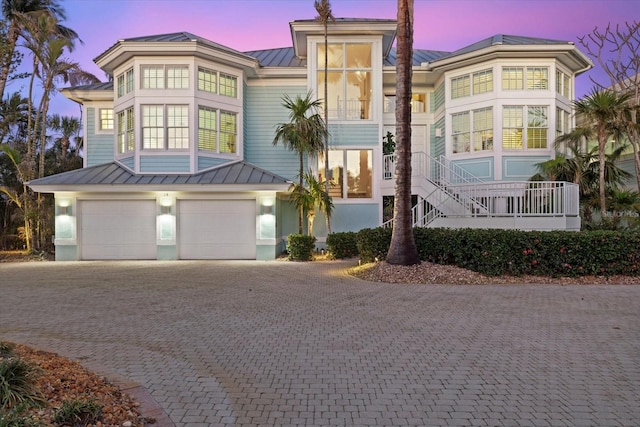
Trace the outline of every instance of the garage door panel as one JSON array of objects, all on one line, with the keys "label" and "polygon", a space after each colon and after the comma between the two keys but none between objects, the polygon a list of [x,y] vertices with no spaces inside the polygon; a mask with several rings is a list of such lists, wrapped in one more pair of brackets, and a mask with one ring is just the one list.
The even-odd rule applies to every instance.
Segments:
[{"label": "garage door panel", "polygon": [[179,202],[179,230],[178,234],[180,258],[185,259],[255,259],[256,255],[255,240],[255,200],[184,200]]},{"label": "garage door panel", "polygon": [[81,201],[80,206],[82,210],[81,233],[82,259],[156,259],[155,212],[155,201],[143,200],[112,201],[102,200],[100,201]]}]

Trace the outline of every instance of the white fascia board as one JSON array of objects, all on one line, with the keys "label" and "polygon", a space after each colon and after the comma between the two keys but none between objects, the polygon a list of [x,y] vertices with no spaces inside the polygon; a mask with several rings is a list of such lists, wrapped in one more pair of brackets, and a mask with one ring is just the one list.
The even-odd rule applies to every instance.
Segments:
[{"label": "white fascia board", "polygon": [[170,185],[165,184],[117,185],[29,185],[35,192],[44,193],[58,193],[62,192],[85,193],[120,193],[149,192],[176,191],[188,193],[209,193],[213,192],[218,193],[250,192],[263,191],[270,191],[285,192],[289,190],[291,183],[280,183],[276,184],[192,184],[186,185],[182,184]]},{"label": "white fascia board", "polygon": [[[575,51],[580,51],[572,44],[565,44],[541,45],[495,45],[475,51],[451,57],[433,61],[428,64],[428,69],[433,70],[444,71],[479,61],[485,61],[489,59],[503,58],[512,56],[522,58],[528,57],[533,58],[543,57],[560,59],[560,55],[575,55]],[[584,65],[577,68],[581,68],[592,62],[581,53],[576,59],[581,58],[575,66],[584,61]]]},{"label": "white fascia board", "polygon": [[80,104],[90,101],[109,101],[113,102],[114,98],[113,91],[97,90],[86,90],[70,88],[65,88],[59,91],[67,98]]},{"label": "white fascia board", "polygon": [[307,75],[307,67],[262,67],[257,70],[255,77],[260,78],[304,78],[306,81]]}]

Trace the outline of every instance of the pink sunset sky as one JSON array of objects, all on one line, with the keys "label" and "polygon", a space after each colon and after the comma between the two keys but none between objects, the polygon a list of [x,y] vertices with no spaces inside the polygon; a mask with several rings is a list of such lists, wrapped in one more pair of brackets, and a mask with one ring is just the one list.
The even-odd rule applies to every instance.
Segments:
[{"label": "pink sunset sky", "polygon": [[[83,41],[70,55],[70,59],[80,63],[83,68],[105,81],[105,75],[92,60],[122,38],[186,31],[240,51],[244,51],[292,46],[289,22],[298,19],[313,19],[316,15],[312,0],[62,0],[67,16],[65,25],[75,30]],[[414,48],[434,50],[452,51],[496,34],[507,34],[572,41],[578,44],[578,38],[592,32],[595,27],[603,29],[609,24],[622,24],[640,19],[640,0],[414,0]],[[397,0],[330,0],[335,17],[396,19]],[[589,76],[608,86],[606,77],[597,69],[579,76],[577,86],[578,97],[589,92],[592,86]],[[52,111],[70,115],[78,115],[78,105],[58,94],[52,102]],[[14,82],[7,91],[20,90],[22,82]]]}]

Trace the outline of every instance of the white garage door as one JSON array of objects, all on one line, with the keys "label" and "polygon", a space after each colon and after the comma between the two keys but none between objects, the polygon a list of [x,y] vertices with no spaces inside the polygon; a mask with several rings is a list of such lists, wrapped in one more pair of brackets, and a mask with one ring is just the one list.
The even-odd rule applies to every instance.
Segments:
[{"label": "white garage door", "polygon": [[107,200],[103,201],[80,201],[81,217],[80,232],[82,259],[90,260],[113,259],[156,259],[156,230],[155,201],[143,200]]},{"label": "white garage door", "polygon": [[181,200],[178,206],[178,237],[179,255],[181,259],[256,259],[256,213],[255,200]]}]

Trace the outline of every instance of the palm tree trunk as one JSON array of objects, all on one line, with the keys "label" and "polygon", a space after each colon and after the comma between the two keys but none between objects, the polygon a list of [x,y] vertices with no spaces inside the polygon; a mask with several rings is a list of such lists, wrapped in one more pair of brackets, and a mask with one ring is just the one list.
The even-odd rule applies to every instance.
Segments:
[{"label": "palm tree trunk", "polygon": [[412,265],[420,262],[413,235],[413,227],[411,215],[411,111],[410,106],[412,71],[413,41],[413,0],[398,0],[396,84],[396,155],[395,188],[394,221],[391,241],[387,257],[387,263],[398,265]]},{"label": "palm tree trunk", "polygon": [[[303,175],[304,167],[303,154],[304,153],[300,152],[299,157],[299,187],[301,190],[304,186],[303,185]],[[299,216],[299,234],[303,235],[303,227],[304,215],[303,208],[299,206],[298,218]]]},{"label": "palm tree trunk", "polygon": [[11,68],[11,62],[19,34],[18,27],[16,23],[12,21],[10,24],[7,34],[8,47],[6,49],[7,51],[0,68],[0,99],[3,99],[4,91],[9,76],[9,72]]},{"label": "palm tree trunk", "polygon": [[598,131],[599,157],[599,196],[600,204],[601,220],[604,221],[607,212],[606,207],[605,178],[605,164],[606,160],[605,153],[605,149],[607,138],[605,131],[604,125],[600,125]]}]

